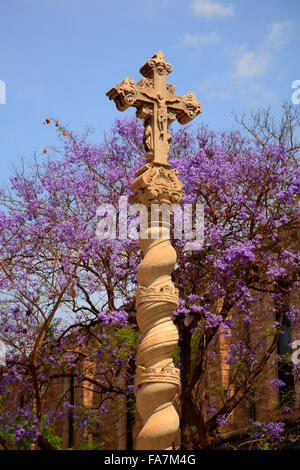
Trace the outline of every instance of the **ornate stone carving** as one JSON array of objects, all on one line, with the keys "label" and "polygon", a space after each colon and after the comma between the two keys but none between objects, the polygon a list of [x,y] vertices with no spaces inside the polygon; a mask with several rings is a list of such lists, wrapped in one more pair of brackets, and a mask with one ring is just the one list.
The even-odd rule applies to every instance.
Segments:
[{"label": "ornate stone carving", "polygon": [[170,93],[175,95],[175,86],[170,84],[167,84],[167,91]]},{"label": "ornate stone carving", "polygon": [[167,169],[163,167],[156,166],[152,163],[149,163],[146,170],[140,174],[136,172],[137,177],[133,182],[131,187],[132,191],[136,194],[138,202],[145,204],[146,206],[150,208],[151,204],[167,204],[180,203],[183,195],[182,184],[177,176],[178,172],[176,169]]},{"label": "ornate stone carving", "polygon": [[154,83],[153,79],[147,78],[142,78],[137,84],[141,89],[146,88],[154,88]]},{"label": "ornate stone carving", "polygon": [[181,116],[178,119],[181,124],[185,124],[187,123],[199,114],[200,114],[202,110],[201,105],[197,100],[195,94],[192,92],[188,92],[183,98],[183,102],[185,110],[185,113]]},{"label": "ornate stone carving", "polygon": [[113,88],[110,91],[108,95],[110,99],[114,99],[117,107],[121,111],[123,111],[134,104],[135,100],[137,96],[138,90],[134,80],[130,77],[126,77],[125,79]]},{"label": "ornate stone carving", "polygon": [[168,123],[170,123],[174,121],[175,119],[176,121],[176,111],[173,111],[173,110],[169,108],[168,111],[167,117],[168,119]]},{"label": "ornate stone carving", "polygon": [[164,56],[161,51],[159,51],[140,68],[140,72],[145,76],[147,77],[150,73],[149,69],[155,69],[156,72],[160,75],[166,75],[172,72],[172,66],[164,60]]},{"label": "ornate stone carving", "polygon": [[170,383],[180,387],[180,370],[174,366],[171,362],[170,364],[160,369],[158,368],[154,368],[150,367],[148,368],[140,366],[137,367],[135,385],[138,387],[142,385],[142,384],[151,383],[159,381],[161,383]]},{"label": "ornate stone carving", "polygon": [[171,295],[177,297],[178,295],[178,289],[173,286],[175,285],[166,284],[161,286],[155,287],[151,287],[147,288],[143,286],[139,286],[137,289],[137,296],[141,295],[142,296],[146,296],[155,294],[164,295]]},{"label": "ornate stone carving", "polygon": [[173,284],[168,284],[156,287],[148,288],[141,286],[138,287],[136,293],[136,302],[137,306],[144,302],[156,300],[165,301],[170,302],[174,304],[174,308],[178,308],[178,289],[175,288]]},{"label": "ornate stone carving", "polygon": [[146,119],[150,118],[153,114],[153,105],[151,104],[142,104],[137,110],[136,114],[138,118],[142,119]]},{"label": "ornate stone carving", "polygon": [[160,133],[160,139],[162,139],[165,134],[167,130],[167,125],[166,127],[167,122],[167,118],[165,102],[165,101],[163,97],[164,96],[158,95],[157,112],[157,123],[158,129]]},{"label": "ornate stone carving", "polygon": [[153,137],[152,128],[150,123],[148,119],[147,121],[146,119],[144,127],[145,128],[144,132],[143,141],[144,147],[147,153],[148,152],[153,152]]},{"label": "ornate stone carving", "polygon": [[[174,398],[180,388],[180,373],[171,360],[178,341],[178,331],[173,322],[172,313],[178,305],[178,290],[173,285],[171,276],[176,260],[176,253],[169,240],[169,226],[166,221],[157,220],[154,224],[141,228],[146,236],[141,236],[139,241],[144,256],[138,271],[138,286],[136,295],[137,321],[142,334],[142,340],[137,353],[137,371],[135,381],[137,389],[136,402],[138,411],[143,421],[143,426],[138,436],[136,446],[137,450],[171,450],[174,437],[179,427],[179,417],[173,405]],[[192,91],[182,97],[175,95],[175,86],[167,84],[167,76],[172,70],[172,66],[165,61],[163,54],[160,50],[139,69],[143,77],[136,85],[132,78],[128,77],[108,92],[108,97],[114,100],[118,109],[122,111],[131,105],[137,108],[137,117],[145,119],[143,143],[146,151],[146,164],[135,173],[135,179],[131,186],[134,196],[129,199],[131,203],[139,202],[145,204],[150,212],[152,204],[167,204],[180,203],[183,194],[182,185],[177,175],[177,169],[171,169],[168,159],[171,137],[167,126],[177,118],[182,125],[188,122],[201,112],[201,107]]]}]

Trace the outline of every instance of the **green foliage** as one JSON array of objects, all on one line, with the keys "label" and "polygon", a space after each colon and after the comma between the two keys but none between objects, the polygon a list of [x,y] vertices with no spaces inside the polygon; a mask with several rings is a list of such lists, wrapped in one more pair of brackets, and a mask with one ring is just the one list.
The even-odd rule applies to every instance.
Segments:
[{"label": "green foliage", "polygon": [[57,335],[57,331],[58,331],[61,320],[59,319],[54,319],[48,328],[45,337],[45,341],[52,341],[56,339]]},{"label": "green foliage", "polygon": [[179,344],[177,344],[175,350],[173,354],[173,360],[175,364],[179,364],[181,361],[180,351],[180,347]]},{"label": "green foliage", "polygon": [[47,439],[50,444],[58,450],[62,450],[63,448],[63,439],[55,434],[54,426],[52,425],[46,424],[45,420],[49,418],[46,414],[42,419],[42,436],[46,439]]},{"label": "green foliage", "polygon": [[103,352],[113,356],[114,360],[118,360],[127,361],[129,357],[131,357],[134,351],[136,351],[140,341],[139,335],[137,330],[129,326],[117,328],[113,331],[113,333],[109,336],[109,340],[101,344],[101,348]]},{"label": "green foliage", "polygon": [[102,441],[89,440],[85,440],[81,442],[80,443],[77,447],[80,450],[104,450],[106,445],[110,440],[111,439],[107,439]]},{"label": "green foliage", "polygon": [[128,326],[125,327],[117,328],[115,337],[112,338],[112,345],[119,349],[119,353],[116,358],[122,360],[127,360],[130,355],[132,354],[132,350],[137,348],[137,347],[140,342],[138,331]]},{"label": "green foliage", "polygon": [[192,333],[191,338],[191,350],[192,354],[195,354],[198,349],[200,340],[203,338],[204,334],[204,330],[200,327],[199,328],[195,328],[197,329]]}]

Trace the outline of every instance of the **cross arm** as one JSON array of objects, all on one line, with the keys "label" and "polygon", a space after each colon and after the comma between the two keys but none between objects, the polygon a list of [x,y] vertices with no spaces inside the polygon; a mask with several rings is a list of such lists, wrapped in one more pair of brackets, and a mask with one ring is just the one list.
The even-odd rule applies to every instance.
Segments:
[{"label": "cross arm", "polygon": [[168,110],[172,111],[176,114],[176,118],[177,118],[180,124],[186,124],[189,122],[202,112],[202,108],[201,103],[197,101],[196,95],[192,92],[188,92],[182,97],[169,93],[169,95],[166,101],[167,101]]},{"label": "cross arm", "polygon": [[106,94],[109,98],[115,102],[116,106],[119,111],[125,111],[128,107],[133,106],[137,108],[147,107],[147,106],[151,108],[153,104],[153,99],[151,95],[144,92],[141,88],[140,83],[135,83],[134,79],[130,77],[126,77],[126,78],[116,85],[108,92]]}]

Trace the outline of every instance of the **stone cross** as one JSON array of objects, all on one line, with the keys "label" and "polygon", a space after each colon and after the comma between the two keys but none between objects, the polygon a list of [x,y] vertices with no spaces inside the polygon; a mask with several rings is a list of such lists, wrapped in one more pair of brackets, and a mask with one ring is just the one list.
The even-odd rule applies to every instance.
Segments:
[{"label": "stone cross", "polygon": [[171,137],[168,131],[168,125],[177,119],[182,124],[186,124],[201,112],[201,104],[197,102],[195,95],[191,92],[187,93],[182,97],[175,94],[175,87],[167,83],[167,76],[172,70],[172,66],[164,60],[164,56],[160,50],[140,68],[140,72],[144,77],[137,84],[131,77],[127,77],[107,93],[107,96],[115,101],[118,110],[122,111],[126,110],[129,106],[133,106],[137,108],[137,117],[144,119],[145,130],[144,137],[144,144],[146,152],[146,160],[169,168],[168,159],[169,145]]},{"label": "stone cross", "polygon": [[[170,242],[170,224],[156,215],[154,220],[150,219],[141,229],[139,242],[144,256],[138,271],[138,285],[136,293],[137,321],[142,333],[142,340],[137,353],[137,365],[135,383],[137,389],[136,400],[137,409],[142,419],[143,425],[138,435],[135,446],[136,450],[171,450],[179,427],[179,417],[174,405],[174,400],[180,389],[180,370],[174,366],[172,357],[178,342],[178,331],[173,322],[172,311],[179,306],[179,294],[172,282],[171,274],[176,262],[176,253]],[[144,119],[144,143],[147,163],[135,172],[136,178],[130,187],[135,195],[132,200],[146,205],[149,215],[154,204],[166,205],[170,213],[172,203],[180,203],[182,198],[182,185],[177,175],[177,171],[168,162],[168,155],[171,137],[167,127],[176,119],[182,124],[186,124],[201,112],[201,107],[192,91],[182,97],[175,95],[175,86],[167,84],[167,74],[172,71],[172,66],[165,61],[162,53],[158,52],[140,68],[140,72],[144,77],[137,83],[130,77],[126,78],[107,93],[107,97],[114,100],[118,109],[122,112],[130,106],[137,107],[137,117]]]}]

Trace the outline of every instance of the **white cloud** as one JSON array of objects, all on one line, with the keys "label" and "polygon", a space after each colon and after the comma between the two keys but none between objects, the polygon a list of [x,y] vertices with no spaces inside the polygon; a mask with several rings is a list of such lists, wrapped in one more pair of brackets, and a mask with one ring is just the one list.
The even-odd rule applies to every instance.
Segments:
[{"label": "white cloud", "polygon": [[253,52],[246,52],[237,59],[235,63],[236,67],[234,72],[232,74],[233,78],[241,79],[245,79],[257,77],[262,76],[266,72],[270,65],[272,57],[268,52],[264,52],[257,54]]},{"label": "white cloud", "polygon": [[269,31],[265,39],[261,44],[260,48],[256,52],[250,51],[242,51],[237,55],[237,59],[234,61],[235,65],[235,69],[231,75],[232,78],[241,79],[249,79],[258,77],[264,75],[269,68],[273,59],[274,59],[275,51],[281,48],[289,39],[289,34],[292,24],[290,21],[284,20],[283,21],[273,22],[269,27]]},{"label": "white cloud", "polygon": [[217,32],[211,32],[213,33],[205,34],[197,34],[187,33],[183,36],[182,41],[184,45],[192,47],[196,47],[205,44],[215,43],[219,42],[221,37],[220,36]]},{"label": "white cloud", "polygon": [[211,0],[193,0],[190,5],[195,15],[207,17],[222,16],[230,16],[234,14],[234,8],[232,3],[225,4],[222,2],[218,2]]},{"label": "white cloud", "polygon": [[284,20],[286,21],[281,21],[272,23],[269,34],[268,35],[266,41],[266,47],[277,49],[278,49],[284,45],[288,40],[289,32],[291,28],[292,23],[290,21]]}]

